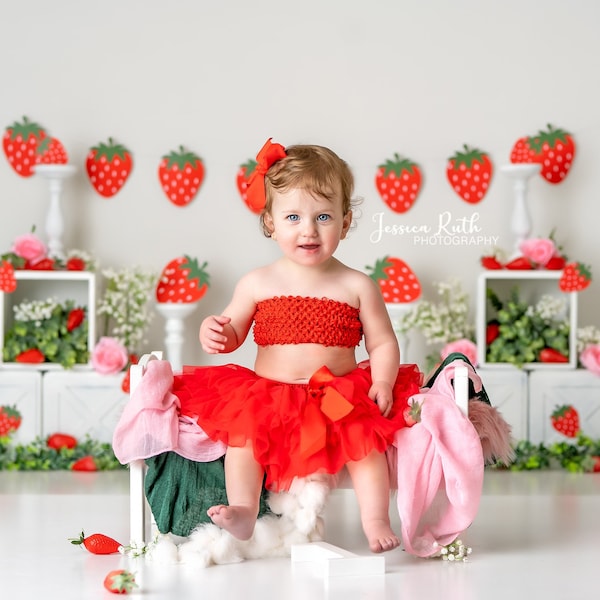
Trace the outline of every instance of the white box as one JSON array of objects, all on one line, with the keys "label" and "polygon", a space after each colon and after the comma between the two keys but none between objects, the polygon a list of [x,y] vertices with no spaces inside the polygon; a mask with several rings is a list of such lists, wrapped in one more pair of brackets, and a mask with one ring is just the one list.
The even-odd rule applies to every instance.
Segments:
[{"label": "white box", "polygon": [[[87,308],[88,332],[88,350],[91,354],[95,344],[96,332],[96,278],[95,273],[88,271],[51,271],[15,270],[15,277],[17,281],[17,289],[11,293],[0,292],[0,344],[4,345],[5,333],[11,328],[14,321],[13,307],[24,301],[43,300],[50,298],[56,298],[61,303],[70,299]],[[51,363],[44,363],[37,365],[4,362],[2,353],[0,353],[0,365],[7,365],[14,368],[45,370],[62,369],[62,365]]]},{"label": "white box", "polygon": [[578,411],[580,420],[580,429],[583,434],[593,439],[600,439],[600,377],[584,369],[570,371],[556,370],[550,371],[546,370],[529,373],[530,430],[530,441],[535,444],[542,443],[546,444],[564,441],[572,441],[554,429],[551,422],[551,415],[558,406],[571,405]]},{"label": "white box", "polygon": [[563,271],[547,270],[529,270],[525,271],[505,270],[489,270],[480,274],[477,285],[476,334],[479,367],[505,368],[513,366],[507,363],[486,362],[486,324],[495,315],[487,300],[487,288],[491,287],[501,300],[507,299],[514,287],[518,287],[520,299],[533,305],[545,294],[556,295],[566,295],[567,300],[569,327],[569,363],[543,363],[539,362],[527,363],[522,367],[527,370],[540,369],[564,369],[571,370],[576,368],[578,359],[576,349],[577,321],[577,306],[578,294],[574,292],[565,293],[560,290],[558,284]]},{"label": "white box", "polygon": [[31,442],[37,437],[41,435],[42,405],[41,397],[42,385],[42,373],[37,371],[26,371],[0,370],[0,405],[16,406],[22,417],[21,427],[11,436],[15,444],[25,444]]},{"label": "white box", "polygon": [[481,379],[492,405],[496,408],[511,427],[511,435],[513,440],[517,441],[529,439],[528,376],[527,372],[512,366],[501,369],[478,368],[477,372]]},{"label": "white box", "polygon": [[59,431],[80,438],[88,434],[94,439],[104,442],[111,442],[114,429],[130,396],[121,390],[121,383],[125,374],[124,372],[114,375],[101,375],[95,372],[77,372],[64,370],[45,373],[43,377],[43,405],[42,434],[46,436]]}]

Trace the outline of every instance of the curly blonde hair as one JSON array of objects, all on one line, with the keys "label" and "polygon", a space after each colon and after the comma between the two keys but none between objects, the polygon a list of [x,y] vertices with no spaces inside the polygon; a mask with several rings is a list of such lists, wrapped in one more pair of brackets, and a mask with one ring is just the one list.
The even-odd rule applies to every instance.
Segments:
[{"label": "curly blonde hair", "polygon": [[352,197],[354,189],[354,177],[347,163],[331,150],[325,147],[316,145],[293,145],[286,148],[286,157],[278,161],[270,167],[265,176],[265,189],[266,201],[265,206],[260,216],[260,222],[263,233],[266,237],[271,237],[271,232],[265,222],[265,215],[271,215],[274,192],[284,192],[290,189],[299,188],[307,190],[311,193],[333,202],[341,195],[343,214],[345,215],[352,209],[355,202]]}]

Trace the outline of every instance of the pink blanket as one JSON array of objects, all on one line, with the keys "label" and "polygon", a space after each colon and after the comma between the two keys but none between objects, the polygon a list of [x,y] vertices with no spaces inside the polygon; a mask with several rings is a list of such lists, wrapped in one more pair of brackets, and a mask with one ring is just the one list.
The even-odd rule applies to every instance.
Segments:
[{"label": "pink blanket", "polygon": [[[453,376],[455,362],[442,371],[432,388],[424,393],[413,396],[413,400],[422,404],[421,422],[412,427],[399,430],[394,444],[397,449],[397,504],[402,526],[402,540],[406,551],[421,557],[431,556],[439,552],[440,547],[451,543],[471,525],[477,513],[483,484],[484,464],[481,441],[475,428],[455,404],[453,391],[450,380]],[[455,364],[466,365],[461,360]],[[470,368],[469,375],[475,374]]]},{"label": "pink blanket", "polygon": [[171,391],[173,382],[173,373],[169,361],[150,360],[140,382],[133,391],[113,434],[113,449],[117,458],[124,465],[134,460],[148,458],[168,451],[172,451],[188,459],[200,462],[209,462],[225,455],[225,447],[222,443],[212,441],[193,419],[178,414],[179,400]]}]

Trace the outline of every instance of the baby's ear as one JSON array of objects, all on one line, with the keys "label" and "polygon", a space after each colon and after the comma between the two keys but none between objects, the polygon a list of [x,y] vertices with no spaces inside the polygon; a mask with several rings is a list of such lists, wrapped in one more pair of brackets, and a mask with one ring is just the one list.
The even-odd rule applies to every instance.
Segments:
[{"label": "baby's ear", "polygon": [[352,220],[353,214],[351,210],[344,215],[343,226],[341,237],[341,240],[345,238],[352,224]]}]

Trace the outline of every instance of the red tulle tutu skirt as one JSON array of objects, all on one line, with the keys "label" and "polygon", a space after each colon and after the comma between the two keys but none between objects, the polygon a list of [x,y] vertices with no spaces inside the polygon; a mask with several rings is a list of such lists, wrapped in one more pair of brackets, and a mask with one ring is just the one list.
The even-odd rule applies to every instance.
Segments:
[{"label": "red tulle tutu skirt", "polygon": [[415,365],[400,365],[394,388],[394,404],[389,417],[382,416],[377,405],[367,396],[371,385],[370,369],[359,367],[343,377],[334,377],[326,367],[319,369],[307,384],[289,384],[259,377],[251,369],[231,364],[222,366],[192,367],[175,376],[173,393],[180,399],[180,414],[194,418],[210,438],[235,447],[242,447],[251,441],[255,458],[265,470],[267,488],[273,490],[288,490],[294,477],[304,477],[317,472],[337,473],[347,462],[361,460],[373,451],[384,452],[392,442],[396,431],[406,425],[403,414],[411,396],[418,393],[422,384],[422,374]]}]

